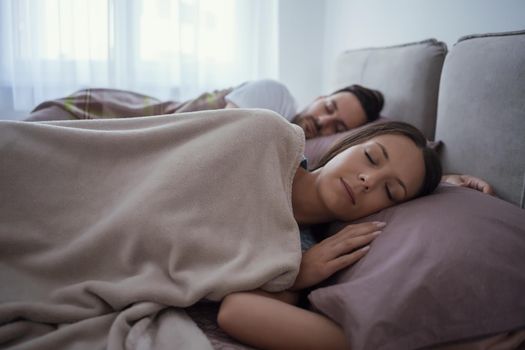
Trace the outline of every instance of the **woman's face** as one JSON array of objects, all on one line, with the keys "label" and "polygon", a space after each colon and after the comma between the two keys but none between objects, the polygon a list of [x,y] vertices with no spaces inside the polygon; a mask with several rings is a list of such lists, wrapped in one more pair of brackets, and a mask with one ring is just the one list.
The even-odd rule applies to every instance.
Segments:
[{"label": "woman's face", "polygon": [[361,144],[353,146],[339,154],[331,160],[321,169],[317,182],[317,190],[326,207],[337,219],[347,221],[354,220],[368,215],[390,206],[407,200],[415,196],[421,187],[425,173],[425,169],[422,151],[407,137],[395,134],[388,134],[375,137]]}]

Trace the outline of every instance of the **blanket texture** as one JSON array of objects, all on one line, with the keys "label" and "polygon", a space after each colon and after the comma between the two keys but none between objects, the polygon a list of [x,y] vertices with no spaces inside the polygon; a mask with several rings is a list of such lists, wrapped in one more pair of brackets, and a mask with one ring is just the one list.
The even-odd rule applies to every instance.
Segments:
[{"label": "blanket texture", "polygon": [[102,88],[91,88],[78,91],[66,97],[43,102],[34,109],[26,121],[40,121],[82,119],[122,118],[182,113],[207,110],[223,109],[226,105],[225,96],[231,92],[233,88],[218,90],[203,93],[196,98],[181,102],[172,100],[161,101],[153,97],[125,90]]},{"label": "blanket texture", "polygon": [[301,130],[273,112],[258,110],[222,110],[128,119],[39,122],[0,122],[0,260],[0,347],[23,349],[205,349],[210,345],[182,309],[202,299],[219,300],[230,292],[260,288],[270,291],[281,291],[291,286],[297,274],[301,257],[299,234],[291,206],[291,185],[304,148],[304,136]]}]

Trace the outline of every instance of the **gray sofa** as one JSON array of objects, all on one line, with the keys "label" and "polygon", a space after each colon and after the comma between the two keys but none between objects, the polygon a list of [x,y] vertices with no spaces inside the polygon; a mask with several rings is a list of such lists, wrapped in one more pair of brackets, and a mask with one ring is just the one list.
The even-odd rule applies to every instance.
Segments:
[{"label": "gray sofa", "polygon": [[329,91],[355,83],[378,89],[385,94],[385,104],[382,114],[386,117],[411,123],[421,129],[429,140],[443,141],[441,152],[445,173],[459,173],[475,175],[488,181],[494,188],[499,197],[520,206],[524,207],[525,185],[525,31],[463,36],[448,51],[445,44],[435,39],[387,47],[350,50],[341,54],[336,64],[334,78]]},{"label": "gray sofa", "polygon": [[[500,201],[474,191],[458,188],[465,192],[446,201],[442,196],[443,185],[433,195],[394,207],[368,217],[364,221],[378,220],[388,222],[383,234],[376,240],[366,260],[335,277],[334,284],[314,290],[309,297],[316,308],[343,326],[353,349],[424,349],[457,350],[522,349],[525,345],[523,280],[525,211],[514,206],[524,208],[525,184],[525,31],[464,36],[448,50],[445,44],[435,39],[401,45],[351,50],[342,53],[337,60],[332,85],[326,90],[331,91],[356,83],[382,91],[386,99],[382,117],[408,122],[420,128],[429,140],[441,141],[438,149],[446,173],[470,174],[486,180],[493,186]],[[309,160],[309,168],[315,168],[321,154],[339,139],[345,137],[345,133],[306,141],[305,154]],[[467,193],[478,196],[474,200],[462,201]],[[342,225],[335,225],[330,232],[336,232]],[[514,316],[519,316],[506,325],[501,325]],[[510,278],[504,283],[498,278]],[[435,205],[442,199],[443,206]]]}]

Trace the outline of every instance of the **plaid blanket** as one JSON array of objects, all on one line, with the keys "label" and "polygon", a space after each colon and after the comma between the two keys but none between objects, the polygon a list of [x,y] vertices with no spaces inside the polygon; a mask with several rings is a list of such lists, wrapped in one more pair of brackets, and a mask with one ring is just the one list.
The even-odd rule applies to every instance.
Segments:
[{"label": "plaid blanket", "polygon": [[37,106],[26,120],[31,121],[37,121],[91,119],[124,118],[131,117],[138,117],[179,113],[207,110],[223,109],[226,105],[225,96],[233,90],[233,88],[222,89],[204,93],[197,97],[183,102],[173,101],[161,101],[153,97],[125,90],[97,88],[80,90],[67,97],[46,101]]}]

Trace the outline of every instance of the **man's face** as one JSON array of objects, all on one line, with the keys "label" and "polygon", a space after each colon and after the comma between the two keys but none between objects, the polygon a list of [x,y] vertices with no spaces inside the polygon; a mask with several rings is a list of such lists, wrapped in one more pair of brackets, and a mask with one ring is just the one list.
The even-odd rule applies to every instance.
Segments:
[{"label": "man's face", "polygon": [[339,93],[327,96],[321,96],[317,98],[301,112],[291,121],[298,125],[304,130],[306,139],[322,136],[330,135],[352,129],[366,123],[366,116],[365,112],[356,96],[349,92],[339,92]]}]

